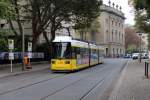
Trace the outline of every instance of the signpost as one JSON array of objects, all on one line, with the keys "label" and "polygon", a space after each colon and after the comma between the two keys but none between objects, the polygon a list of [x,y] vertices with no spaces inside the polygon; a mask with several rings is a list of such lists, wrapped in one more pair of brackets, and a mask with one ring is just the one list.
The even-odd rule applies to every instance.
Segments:
[{"label": "signpost", "polygon": [[13,72],[12,62],[14,59],[14,53],[12,51],[14,48],[14,40],[10,39],[8,41],[8,45],[10,52],[9,53],[9,57],[11,68],[11,72]]},{"label": "signpost", "polygon": [[31,54],[32,50],[32,42],[28,42],[28,52],[29,64],[30,67],[30,60],[32,57],[32,52]]}]

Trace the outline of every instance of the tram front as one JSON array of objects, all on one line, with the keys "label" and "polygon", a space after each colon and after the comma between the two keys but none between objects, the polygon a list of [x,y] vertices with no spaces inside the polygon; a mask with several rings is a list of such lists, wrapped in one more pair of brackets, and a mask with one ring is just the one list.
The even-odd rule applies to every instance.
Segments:
[{"label": "tram front", "polygon": [[71,46],[71,42],[53,42],[52,45],[52,55],[51,66],[51,70],[54,71],[69,71],[73,70],[73,66],[75,65],[75,61],[72,59]]}]

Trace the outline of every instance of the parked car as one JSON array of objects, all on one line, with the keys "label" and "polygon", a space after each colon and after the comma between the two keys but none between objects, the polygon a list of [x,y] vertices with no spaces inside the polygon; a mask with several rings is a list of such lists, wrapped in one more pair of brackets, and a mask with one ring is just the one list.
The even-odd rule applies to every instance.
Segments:
[{"label": "parked car", "polygon": [[141,58],[144,59],[148,59],[149,57],[148,58],[148,53],[142,53]]},{"label": "parked car", "polygon": [[139,59],[137,58],[141,55],[138,53],[133,53],[132,55],[132,59]]},{"label": "parked car", "polygon": [[132,57],[131,54],[125,54],[124,58],[131,58]]}]

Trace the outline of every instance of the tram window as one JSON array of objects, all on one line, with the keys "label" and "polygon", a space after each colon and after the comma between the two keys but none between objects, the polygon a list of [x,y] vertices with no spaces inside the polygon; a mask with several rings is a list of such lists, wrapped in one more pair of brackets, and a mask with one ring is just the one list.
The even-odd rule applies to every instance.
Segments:
[{"label": "tram window", "polygon": [[76,51],[76,47],[72,47],[72,59],[76,59],[76,54],[77,56]]},{"label": "tram window", "polygon": [[63,57],[68,58],[72,57],[71,56],[71,44],[69,43],[68,42],[66,47],[66,45],[62,46],[64,47],[64,52]]},{"label": "tram window", "polygon": [[81,52],[79,47],[76,48],[76,53],[79,54],[81,53],[79,52]]},{"label": "tram window", "polygon": [[72,47],[72,58],[77,58],[77,54],[79,56],[80,54],[80,58],[88,58],[89,56],[89,49],[87,48],[82,48],[76,47]]},{"label": "tram window", "polygon": [[53,54],[52,52],[53,56],[51,56],[55,59],[64,58],[68,58],[66,59],[71,58],[71,43],[66,43],[56,42],[52,44],[53,48],[52,47],[53,51],[52,49]]},{"label": "tram window", "polygon": [[91,57],[95,59],[97,59],[98,55],[98,50],[94,49],[92,49],[91,52]]}]

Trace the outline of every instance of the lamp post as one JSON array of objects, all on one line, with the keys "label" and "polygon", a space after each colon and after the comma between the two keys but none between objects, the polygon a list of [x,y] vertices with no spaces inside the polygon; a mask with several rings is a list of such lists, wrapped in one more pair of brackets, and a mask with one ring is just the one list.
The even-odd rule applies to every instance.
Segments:
[{"label": "lamp post", "polygon": [[25,46],[25,41],[24,30],[24,26],[22,24],[22,71],[26,70],[25,69],[24,60]]},{"label": "lamp post", "polygon": [[25,54],[24,56],[25,50],[25,42],[24,29],[24,24],[25,20],[20,20],[20,21],[22,24],[22,71],[26,70],[25,69],[24,58]]}]

